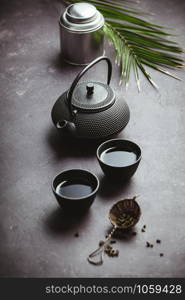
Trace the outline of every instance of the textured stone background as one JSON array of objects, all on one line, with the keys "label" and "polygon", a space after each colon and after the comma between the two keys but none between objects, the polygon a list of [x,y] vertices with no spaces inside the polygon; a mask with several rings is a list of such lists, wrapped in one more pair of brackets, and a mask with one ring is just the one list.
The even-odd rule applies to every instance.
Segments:
[{"label": "textured stone background", "polygon": [[[174,277],[185,277],[185,233],[184,229],[185,211],[184,195],[185,191],[185,101],[185,73],[181,71],[176,74],[182,78],[180,82],[155,72],[151,72],[159,87],[158,93],[143,79],[142,83],[142,92],[138,94],[135,82],[131,80],[128,91],[118,86],[119,74],[117,68],[114,68],[112,86],[118,95],[125,97],[131,109],[131,120],[120,136],[134,141],[141,146],[143,154],[142,161],[133,179],[126,185],[114,185],[107,182],[102,173],[95,156],[96,144],[69,142],[62,140],[56,131],[50,119],[50,111],[58,96],[65,91],[81,68],[68,65],[61,61],[59,50],[58,16],[64,8],[59,1],[39,0],[26,1],[19,0],[15,1],[1,1],[0,17],[0,84],[1,88],[0,111],[0,131],[1,135],[0,150],[1,165],[0,170],[0,276],[29,277]],[[93,205],[87,215],[82,218],[70,219],[63,216],[51,191],[51,182],[54,176],[62,170],[76,167],[86,168],[97,174],[101,183],[101,188]],[[138,199],[142,209],[142,217],[136,228],[137,236],[123,240],[118,240],[116,245],[120,252],[119,258],[106,258],[103,266],[97,268],[87,263],[86,258],[111,227],[107,216],[109,209],[114,202],[122,198],[137,195],[141,195]],[[185,2],[178,0],[149,1],[143,0],[140,4],[145,10],[154,13],[149,19],[160,24],[172,27],[178,35],[175,39],[185,46]],[[94,67],[94,71],[88,74],[89,78],[104,80],[107,67],[102,63]],[[154,244],[154,249],[149,249],[145,247],[146,240]],[[113,58],[113,50],[106,46],[106,54]],[[146,232],[142,234],[141,229],[145,223],[147,227]],[[157,237],[163,242],[159,245],[155,244]],[[75,232],[79,232],[79,238],[74,237]],[[163,251],[164,257],[158,256]]]}]

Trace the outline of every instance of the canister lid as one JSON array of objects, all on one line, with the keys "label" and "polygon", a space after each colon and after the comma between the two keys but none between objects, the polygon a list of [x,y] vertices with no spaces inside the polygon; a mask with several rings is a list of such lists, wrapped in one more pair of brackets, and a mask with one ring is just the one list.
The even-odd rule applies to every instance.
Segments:
[{"label": "canister lid", "polygon": [[100,82],[88,81],[87,82],[83,82],[78,84],[74,92],[72,101],[72,105],[77,108],[84,111],[95,112],[104,110],[111,106],[112,106],[115,101],[115,95],[112,89],[109,85]]},{"label": "canister lid", "polygon": [[78,3],[76,3],[69,6],[68,6],[63,15],[60,19],[60,23],[64,26],[71,30],[76,31],[89,31],[97,29],[104,25],[104,19],[102,15],[99,12],[94,5],[88,3],[82,2]]},{"label": "canister lid", "polygon": [[92,5],[87,3],[76,3],[75,5],[71,5],[68,9],[66,15],[67,19],[72,22],[75,23],[86,23],[90,21],[95,18],[96,18],[96,10],[95,6]]}]

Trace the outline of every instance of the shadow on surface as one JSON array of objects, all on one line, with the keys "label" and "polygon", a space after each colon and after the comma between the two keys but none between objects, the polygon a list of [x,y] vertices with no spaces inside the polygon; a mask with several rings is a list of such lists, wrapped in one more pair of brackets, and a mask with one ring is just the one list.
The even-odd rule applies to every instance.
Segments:
[{"label": "shadow on surface", "polygon": [[49,145],[56,154],[57,158],[59,159],[67,157],[86,157],[96,155],[96,150],[99,144],[97,141],[93,141],[81,140],[69,137],[65,137],[60,134],[55,128],[50,128],[47,135],[47,141]]},{"label": "shadow on surface", "polygon": [[[134,240],[137,236],[137,231],[134,227],[130,229],[124,229],[126,230],[120,229],[116,229],[116,231],[114,233],[112,238],[120,241],[130,242]],[[111,231],[113,227],[109,226],[109,227],[106,234],[108,235]]]},{"label": "shadow on surface", "polygon": [[[71,75],[75,78],[75,74],[77,75],[82,69],[85,66],[80,66],[72,65],[66,62],[65,61],[62,56],[60,52],[60,50],[57,51],[54,56],[52,56],[48,59],[48,63],[50,67],[51,67],[57,71],[57,73],[64,73],[68,74],[68,75],[70,79]],[[66,91],[68,89],[70,85],[70,80],[69,82],[69,86],[66,87]],[[62,81],[62,76],[61,79]],[[71,83],[72,85],[72,80]]]},{"label": "shadow on surface", "polygon": [[50,233],[59,234],[67,232],[76,230],[76,232],[79,225],[80,225],[85,227],[87,222],[89,222],[90,214],[90,210],[86,211],[84,214],[78,215],[71,215],[64,213],[64,211],[60,208],[53,210],[48,216],[47,214],[46,220],[44,220],[46,226],[46,230]]},{"label": "shadow on surface", "polygon": [[129,180],[124,182],[122,181],[117,181],[115,177],[115,180],[110,179],[105,176],[102,176],[100,179],[100,184],[99,195],[103,197],[104,200],[109,199],[110,197],[111,201],[114,196],[116,197],[123,194],[124,191],[124,194],[127,190],[131,190],[132,183],[132,179]]},{"label": "shadow on surface", "polygon": [[[102,140],[97,140],[79,139],[72,137],[65,137],[60,134],[54,127],[50,127],[48,131],[46,136],[46,140],[50,147],[55,153],[57,158],[59,159],[67,157],[76,157],[80,158],[87,157],[96,156],[96,151],[98,147],[102,142],[107,140],[110,139],[110,137],[106,139]],[[115,136],[111,138],[116,138],[118,136]]]}]

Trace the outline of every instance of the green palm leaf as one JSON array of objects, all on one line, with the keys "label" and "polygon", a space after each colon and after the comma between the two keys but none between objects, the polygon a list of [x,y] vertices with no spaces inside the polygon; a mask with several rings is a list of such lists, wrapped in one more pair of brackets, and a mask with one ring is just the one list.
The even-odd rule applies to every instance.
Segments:
[{"label": "green palm leaf", "polygon": [[[102,1],[94,0],[88,0],[87,2],[94,4],[100,12],[104,15],[106,22],[105,21],[104,31],[105,35],[114,47],[116,55],[116,62],[120,67],[120,81],[125,83],[127,88],[129,81],[131,69],[134,71],[136,82],[140,91],[139,71],[143,73],[143,74],[153,87],[157,88],[146,68],[146,66],[176,79],[180,79],[164,68],[177,69],[184,67],[184,60],[179,56],[184,52],[182,48],[178,46],[175,42],[168,39],[167,37],[172,35],[165,31],[165,27],[151,23],[140,18],[140,16],[144,15],[134,4],[134,0],[100,0]],[[72,3],[81,2],[80,0],[69,0],[68,2]]]}]

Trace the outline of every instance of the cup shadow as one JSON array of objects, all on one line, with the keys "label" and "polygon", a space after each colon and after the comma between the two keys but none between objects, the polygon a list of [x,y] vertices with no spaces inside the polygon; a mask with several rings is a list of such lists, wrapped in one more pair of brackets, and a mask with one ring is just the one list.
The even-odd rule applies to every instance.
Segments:
[{"label": "cup shadow", "polygon": [[101,179],[99,176],[100,184],[99,195],[103,197],[103,199],[110,199],[112,200],[113,195],[115,198],[121,196],[122,194],[127,192],[127,190],[131,190],[131,185],[132,187],[133,182],[132,178],[128,180],[123,182],[124,181],[113,180],[109,178],[104,175],[102,175]]},{"label": "cup shadow", "polygon": [[87,225],[85,224],[89,222],[90,214],[91,216],[90,210],[86,211],[84,214],[72,215],[66,214],[61,208],[57,208],[49,213],[44,221],[46,227],[46,231],[51,234],[63,234],[68,233],[72,231],[74,234],[74,228],[76,231],[79,226],[85,227]]}]

